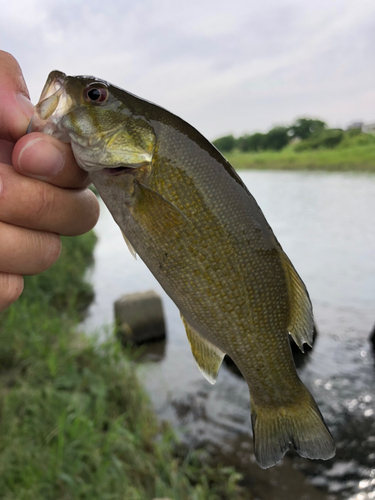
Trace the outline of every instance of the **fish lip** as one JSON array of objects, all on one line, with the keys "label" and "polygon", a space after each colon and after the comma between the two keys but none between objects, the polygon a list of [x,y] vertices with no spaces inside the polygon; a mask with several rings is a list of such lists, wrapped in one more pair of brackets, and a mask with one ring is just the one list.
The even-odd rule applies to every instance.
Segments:
[{"label": "fish lip", "polygon": [[26,134],[29,134],[35,131],[35,122],[34,117],[35,119],[35,112],[31,118],[26,131]]}]

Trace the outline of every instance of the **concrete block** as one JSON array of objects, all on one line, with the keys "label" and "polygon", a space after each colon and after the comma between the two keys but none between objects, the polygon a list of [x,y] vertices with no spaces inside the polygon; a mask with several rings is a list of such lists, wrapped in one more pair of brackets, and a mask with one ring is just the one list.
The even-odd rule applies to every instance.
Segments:
[{"label": "concrete block", "polygon": [[165,324],[161,298],[156,292],[151,290],[149,291],[124,295],[117,300],[114,305],[115,311],[115,317],[117,328],[117,336],[123,344],[133,343],[140,344],[165,339]]}]

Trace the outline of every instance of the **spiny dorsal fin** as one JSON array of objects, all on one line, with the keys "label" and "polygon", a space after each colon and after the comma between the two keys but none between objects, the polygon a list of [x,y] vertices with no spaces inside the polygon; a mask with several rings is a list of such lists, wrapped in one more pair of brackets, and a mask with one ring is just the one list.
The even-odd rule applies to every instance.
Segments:
[{"label": "spiny dorsal fin", "polygon": [[286,254],[281,250],[281,257],[287,280],[287,284],[290,298],[290,311],[291,315],[289,320],[288,329],[294,340],[302,352],[304,352],[303,345],[306,342],[311,348],[313,341],[313,333],[314,325],[311,301],[310,300],[307,290],[304,284]]},{"label": "spiny dorsal fin", "polygon": [[126,244],[130,252],[135,259],[137,259],[137,256],[136,252],[130,242],[122,231],[121,231]]},{"label": "spiny dorsal fin", "polygon": [[204,338],[192,327],[189,324],[182,315],[181,315],[191,347],[193,355],[201,372],[208,381],[213,385],[216,381],[225,353]]}]

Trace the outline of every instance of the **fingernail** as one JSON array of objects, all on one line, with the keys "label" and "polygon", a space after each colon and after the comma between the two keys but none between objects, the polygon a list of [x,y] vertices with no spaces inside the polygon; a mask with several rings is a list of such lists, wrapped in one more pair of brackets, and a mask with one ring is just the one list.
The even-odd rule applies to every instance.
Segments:
[{"label": "fingernail", "polygon": [[16,94],[16,99],[23,113],[28,120],[30,120],[31,116],[34,114],[35,110],[34,106],[31,102],[25,95],[21,94]]},{"label": "fingernail", "polygon": [[44,180],[55,175],[63,168],[64,162],[64,155],[55,146],[41,138],[37,138],[27,143],[21,151],[18,158],[18,166],[21,172],[32,177]]}]

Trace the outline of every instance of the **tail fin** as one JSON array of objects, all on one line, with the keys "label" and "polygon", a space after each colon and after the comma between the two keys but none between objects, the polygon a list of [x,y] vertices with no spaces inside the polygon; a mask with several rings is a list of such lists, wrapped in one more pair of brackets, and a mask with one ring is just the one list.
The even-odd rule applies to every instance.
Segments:
[{"label": "tail fin", "polygon": [[335,454],[335,445],[332,437],[315,402],[309,392],[304,388],[307,394],[303,401],[294,405],[273,408],[265,407],[252,403],[252,419],[255,455],[261,468],[270,468],[282,459],[291,444],[302,457],[313,459],[321,459],[326,460],[332,458]]}]

